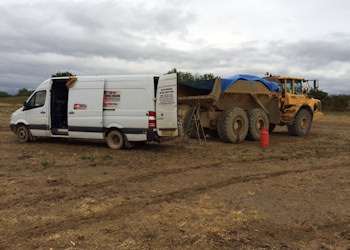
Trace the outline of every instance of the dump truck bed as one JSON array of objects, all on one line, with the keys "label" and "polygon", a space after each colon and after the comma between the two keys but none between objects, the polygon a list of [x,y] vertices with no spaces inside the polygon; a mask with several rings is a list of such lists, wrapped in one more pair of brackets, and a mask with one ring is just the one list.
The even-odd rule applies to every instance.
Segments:
[{"label": "dump truck bed", "polygon": [[264,83],[257,81],[238,80],[229,86],[224,86],[227,88],[222,91],[222,78],[217,78],[212,80],[178,84],[178,100],[179,104],[184,104],[193,106],[198,105],[205,108],[216,110],[226,110],[235,107],[239,107],[245,110],[250,110],[256,108],[261,108],[267,113],[271,122],[279,122],[280,115],[279,108],[279,95],[277,91],[270,91]]}]

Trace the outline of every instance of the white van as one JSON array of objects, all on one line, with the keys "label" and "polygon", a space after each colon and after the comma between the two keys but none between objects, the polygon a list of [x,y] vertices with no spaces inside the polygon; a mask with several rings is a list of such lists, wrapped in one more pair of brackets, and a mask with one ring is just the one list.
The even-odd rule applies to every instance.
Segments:
[{"label": "white van", "polygon": [[14,112],[11,117],[10,128],[17,135],[19,142],[27,142],[37,137],[51,137],[97,139],[105,139],[109,147],[115,149],[120,149],[125,146],[130,147],[139,141],[159,141],[178,136],[177,97],[177,81],[176,74],[159,76],[89,76],[57,77],[48,79],[42,83],[38,87],[25,103],[23,107]]}]

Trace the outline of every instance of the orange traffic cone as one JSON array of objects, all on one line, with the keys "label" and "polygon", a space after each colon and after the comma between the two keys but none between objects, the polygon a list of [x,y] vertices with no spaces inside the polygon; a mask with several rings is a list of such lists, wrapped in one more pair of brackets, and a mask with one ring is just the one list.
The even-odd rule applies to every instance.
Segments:
[{"label": "orange traffic cone", "polygon": [[261,134],[260,143],[261,147],[265,148],[269,147],[269,133],[267,127],[264,127],[261,131],[261,132],[260,136]]}]

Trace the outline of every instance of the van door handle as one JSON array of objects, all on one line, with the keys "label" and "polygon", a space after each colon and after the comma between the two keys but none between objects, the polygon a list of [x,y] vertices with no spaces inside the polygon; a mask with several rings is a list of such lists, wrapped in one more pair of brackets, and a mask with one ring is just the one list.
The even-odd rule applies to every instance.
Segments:
[{"label": "van door handle", "polygon": [[45,112],[43,111],[41,111],[40,114],[45,114]]},{"label": "van door handle", "polygon": [[74,112],[72,111],[70,111],[69,114],[74,114]]}]

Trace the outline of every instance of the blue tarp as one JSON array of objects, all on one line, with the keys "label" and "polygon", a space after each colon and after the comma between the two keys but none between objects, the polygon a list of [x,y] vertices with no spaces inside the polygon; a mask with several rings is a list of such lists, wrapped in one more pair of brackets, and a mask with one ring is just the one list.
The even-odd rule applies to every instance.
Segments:
[{"label": "blue tarp", "polygon": [[261,82],[271,91],[275,91],[279,89],[279,85],[275,82],[268,81],[256,76],[251,75],[247,75],[239,74],[226,78],[222,78],[221,81],[221,89],[222,93],[224,91],[233,84],[237,81],[240,80],[253,81],[257,81]]},{"label": "blue tarp", "polygon": [[212,80],[206,80],[191,82],[185,82],[179,83],[179,84],[194,88],[198,89],[207,90],[212,90],[215,82],[215,79],[210,79]]}]

